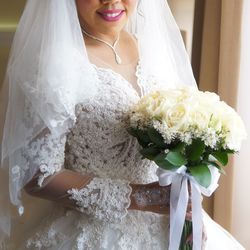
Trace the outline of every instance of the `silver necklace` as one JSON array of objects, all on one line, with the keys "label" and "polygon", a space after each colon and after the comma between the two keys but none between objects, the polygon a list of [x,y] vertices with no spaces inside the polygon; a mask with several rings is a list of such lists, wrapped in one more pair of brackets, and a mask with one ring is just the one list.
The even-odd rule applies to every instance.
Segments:
[{"label": "silver necklace", "polygon": [[122,64],[122,60],[121,58],[116,51],[116,46],[119,40],[119,36],[120,38],[119,34],[113,45],[103,40],[92,35],[88,33],[82,28],[81,28],[83,33],[85,34],[89,37],[93,39],[103,43],[110,47],[113,51],[115,55],[115,59],[118,65],[119,63],[119,65]]}]

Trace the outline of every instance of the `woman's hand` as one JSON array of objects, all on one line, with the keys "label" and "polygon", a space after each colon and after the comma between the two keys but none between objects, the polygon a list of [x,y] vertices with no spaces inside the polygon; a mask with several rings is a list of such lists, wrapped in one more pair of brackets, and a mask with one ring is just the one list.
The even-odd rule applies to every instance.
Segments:
[{"label": "woman's hand", "polygon": [[[145,211],[154,212],[154,213],[163,214],[169,215],[170,211],[170,191],[171,185],[162,187],[158,182],[154,182],[147,184],[130,184],[132,188],[132,193],[130,197],[131,201],[131,205],[130,205],[129,209]],[[192,221],[192,207],[191,198],[189,198],[186,215],[186,220]],[[203,232],[202,236],[203,248],[204,249],[205,244],[207,236],[204,224],[203,226]],[[193,237],[191,233],[187,238],[187,243],[192,243]],[[189,186],[189,197],[191,197],[190,190]]]},{"label": "woman's hand", "polygon": [[143,211],[147,211],[162,214],[169,214],[170,208],[169,209],[170,195],[170,186],[166,186],[164,187],[160,186],[158,182],[152,182],[154,183],[144,184],[130,184],[132,188],[132,193],[130,197],[131,201],[131,205],[129,209],[139,210]]},{"label": "woman's hand", "polygon": [[[207,236],[206,228],[203,222],[202,233],[202,246],[201,250],[205,250],[206,246],[207,238]],[[192,233],[187,237],[186,242],[186,243],[191,244],[192,244],[193,239],[193,235]]]},{"label": "woman's hand", "polygon": [[[130,197],[131,201],[131,206],[128,208],[131,209],[144,211],[148,211],[161,214],[169,214],[170,212],[170,193],[171,185],[167,186],[160,186],[158,182],[152,182],[154,183],[144,184],[130,184],[132,188],[132,193]],[[187,220],[191,220],[191,212],[192,208],[191,203],[191,199],[189,199],[189,203],[188,204],[186,218]]]}]

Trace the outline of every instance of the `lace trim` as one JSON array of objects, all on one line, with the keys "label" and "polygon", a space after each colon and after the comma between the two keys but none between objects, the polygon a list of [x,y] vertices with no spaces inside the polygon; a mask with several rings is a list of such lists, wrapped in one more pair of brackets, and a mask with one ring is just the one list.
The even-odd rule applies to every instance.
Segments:
[{"label": "lace trim", "polygon": [[49,166],[45,164],[40,165],[39,169],[42,174],[40,176],[39,174],[38,181],[38,186],[40,186],[41,187],[45,179],[50,176],[55,174],[55,173],[60,171],[62,169],[61,165],[57,164],[59,163],[53,163],[55,164],[51,166],[51,165]]},{"label": "lace trim", "polygon": [[107,178],[106,179],[100,178],[94,178],[87,186],[79,190],[77,189],[72,189],[67,191],[71,196],[68,198],[76,201],[77,209],[81,212],[86,213],[90,215],[94,215],[97,219],[109,222],[121,221],[127,214],[128,212],[127,210],[130,205],[130,196],[132,192],[132,189],[128,183],[121,180],[114,180]]},{"label": "lace trim", "polygon": [[137,66],[136,65],[136,70],[135,74],[137,78],[137,83],[139,87],[141,92],[141,96],[144,96],[145,94],[145,81],[142,76],[141,67],[141,62],[139,59]]},{"label": "lace trim", "polygon": [[[138,97],[140,98],[139,94],[138,93],[134,87],[132,85],[124,76],[117,72],[109,68],[100,67],[94,64],[92,64],[95,69],[100,71],[100,70],[105,72],[105,71],[110,73],[116,76],[117,76],[127,83],[131,89],[135,92]],[[142,78],[141,69],[141,62],[139,59],[138,62],[136,66],[135,74],[137,78],[137,81],[136,81],[141,93],[141,97],[143,96],[145,91],[144,86],[145,81],[143,77]]]},{"label": "lace trim", "polygon": [[34,166],[39,168],[41,173],[38,177],[37,185],[41,187],[45,179],[50,176],[61,170],[64,163],[64,156],[65,156],[64,152],[66,140],[66,135],[62,135],[60,138],[50,133],[45,135],[32,141],[28,146],[24,148],[22,154],[27,162],[28,166],[33,168]]}]

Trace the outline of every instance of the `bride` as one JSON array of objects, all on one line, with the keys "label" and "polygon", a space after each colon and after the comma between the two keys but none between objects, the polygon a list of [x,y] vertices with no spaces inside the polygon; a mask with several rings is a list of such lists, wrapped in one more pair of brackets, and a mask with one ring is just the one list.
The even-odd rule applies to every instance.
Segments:
[{"label": "bride", "polygon": [[[146,93],[156,88],[173,87],[183,84],[195,85],[190,65],[177,27],[165,0],[28,0],[16,33],[8,66],[6,81],[9,87],[9,101],[6,117],[2,147],[2,160],[8,160],[10,171],[10,198],[12,203],[18,207],[20,215],[25,212],[19,195],[22,189],[32,196],[54,201],[54,207],[42,224],[30,230],[30,235],[23,239],[23,243],[11,249],[88,249],[159,250],[168,248],[169,206],[169,187],[160,187],[157,181],[156,166],[149,161],[140,158],[138,142],[126,132],[126,112]],[[207,241],[203,244],[204,249],[215,250],[244,249],[232,236],[208,217],[204,212],[204,226],[207,233]],[[0,227],[3,231],[9,225],[6,219]]]}]

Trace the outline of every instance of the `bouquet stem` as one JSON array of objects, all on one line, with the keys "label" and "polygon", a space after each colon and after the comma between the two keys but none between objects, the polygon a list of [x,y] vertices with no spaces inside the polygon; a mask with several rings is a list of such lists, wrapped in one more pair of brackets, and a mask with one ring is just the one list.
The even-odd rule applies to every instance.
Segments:
[{"label": "bouquet stem", "polygon": [[187,241],[187,237],[192,233],[192,222],[187,220],[185,220],[185,221],[182,234],[181,241],[180,245],[179,250],[192,250],[192,243],[186,242]]}]

